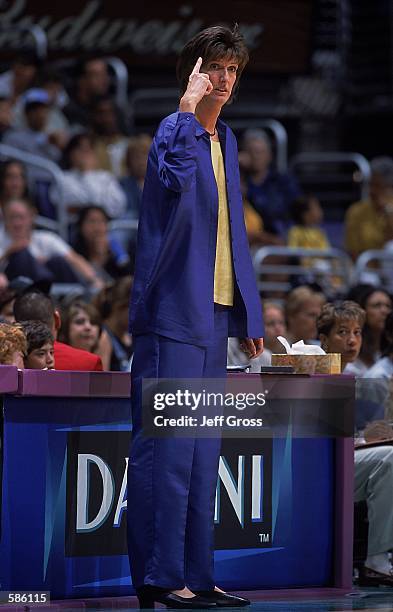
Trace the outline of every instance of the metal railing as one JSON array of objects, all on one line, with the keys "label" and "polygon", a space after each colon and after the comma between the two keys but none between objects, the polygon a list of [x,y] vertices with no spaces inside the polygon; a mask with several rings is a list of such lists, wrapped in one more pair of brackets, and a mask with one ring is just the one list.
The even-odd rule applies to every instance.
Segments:
[{"label": "metal railing", "polygon": [[102,59],[110,66],[113,71],[115,78],[115,100],[117,105],[125,112],[129,113],[128,90],[128,70],[126,65],[120,58],[113,56],[109,56]]},{"label": "metal railing", "polygon": [[[270,246],[258,248],[253,257],[253,264],[257,279],[258,289],[264,293],[271,292],[287,293],[294,287],[293,278],[301,279],[301,284],[315,282],[319,284],[323,290],[329,294],[346,294],[350,286],[352,271],[352,263],[350,258],[345,252],[334,248],[325,250]],[[266,258],[270,259],[266,264]]]},{"label": "metal railing", "polygon": [[50,175],[58,190],[58,202],[56,203],[57,215],[57,221],[49,220],[44,221],[45,217],[39,217],[39,221],[41,225],[45,223],[46,227],[56,231],[66,240],[68,239],[68,227],[69,217],[67,209],[64,203],[63,193],[62,170],[53,162],[42,157],[28,153],[14,147],[0,143],[0,157],[7,159],[14,159],[19,161],[28,166],[33,166],[46,171]]},{"label": "metal railing", "polygon": [[273,136],[275,143],[275,164],[278,171],[282,173],[287,172],[288,166],[288,138],[286,129],[280,122],[274,119],[242,119],[240,120],[228,120],[228,123],[233,130],[260,129],[269,131]]},{"label": "metal railing", "polygon": [[300,166],[313,165],[311,164],[322,165],[342,164],[346,163],[354,165],[358,171],[358,175],[351,174],[351,183],[358,182],[361,186],[361,197],[365,199],[368,195],[368,185],[371,173],[368,160],[361,154],[354,152],[311,152],[309,153],[300,153],[291,158],[289,166],[291,171],[296,175],[296,168]]},{"label": "metal railing", "polygon": [[353,275],[354,283],[360,283],[364,282],[374,284],[378,284],[382,286],[390,292],[393,292],[393,251],[383,250],[367,250],[359,255],[355,263]]}]

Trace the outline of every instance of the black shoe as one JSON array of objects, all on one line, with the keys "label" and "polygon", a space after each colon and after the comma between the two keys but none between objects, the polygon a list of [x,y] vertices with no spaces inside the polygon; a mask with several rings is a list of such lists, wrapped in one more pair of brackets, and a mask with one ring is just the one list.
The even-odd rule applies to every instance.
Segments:
[{"label": "black shoe", "polygon": [[151,586],[145,586],[137,590],[137,594],[140,609],[154,609],[155,602],[165,604],[168,608],[179,609],[210,609],[216,607],[216,603],[212,600],[203,598],[199,594],[189,598],[180,596],[168,590],[162,588]]},{"label": "black shoe", "polygon": [[213,590],[209,591],[196,591],[198,595],[211,602],[215,603],[217,607],[242,607],[246,606],[251,605],[250,600],[241,597],[233,594],[225,593],[218,591]]},{"label": "black shoe", "polygon": [[382,585],[393,587],[393,570],[388,574],[383,573],[364,566],[362,571],[360,573],[358,582],[359,586],[378,586]]}]

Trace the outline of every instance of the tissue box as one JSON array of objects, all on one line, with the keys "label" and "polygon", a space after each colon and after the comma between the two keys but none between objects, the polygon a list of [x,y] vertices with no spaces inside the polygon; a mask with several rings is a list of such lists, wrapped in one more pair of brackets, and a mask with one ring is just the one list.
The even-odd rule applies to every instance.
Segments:
[{"label": "tissue box", "polygon": [[322,355],[301,355],[279,354],[272,354],[271,362],[272,366],[293,366],[296,374],[341,374],[341,353],[329,353]]}]

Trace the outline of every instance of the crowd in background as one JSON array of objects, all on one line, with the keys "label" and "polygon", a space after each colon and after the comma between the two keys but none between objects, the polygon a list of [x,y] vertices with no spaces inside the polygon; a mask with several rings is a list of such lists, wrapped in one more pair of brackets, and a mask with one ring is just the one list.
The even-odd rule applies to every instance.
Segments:
[{"label": "crowd in background", "polygon": [[[53,343],[59,342],[98,356],[100,368],[127,371],[132,355],[132,342],[127,329],[127,307],[134,266],[135,234],[120,223],[112,230],[113,221],[138,221],[148,153],[152,140],[151,135],[130,130],[127,113],[116,105],[109,69],[103,58],[91,56],[77,63],[65,81],[59,72],[42,62],[31,52],[20,52],[7,71],[0,74],[0,143],[55,163],[61,170],[59,181],[54,182],[45,168],[23,163],[9,155],[0,159],[0,315],[5,326],[14,321],[12,303],[30,290],[49,293],[52,283],[71,283],[82,290],[52,302],[61,324],[50,325]],[[323,223],[323,208],[315,195],[303,192],[294,175],[276,171],[272,142],[264,130],[252,129],[241,133],[239,159],[245,220],[251,250],[261,246],[285,246],[307,249],[330,249],[330,241]],[[369,198],[352,204],[345,213],[345,240],[342,248],[354,259],[367,249],[393,249],[393,159],[381,156],[371,161]],[[252,365],[253,371],[269,363],[271,353],[284,350],[276,336],[281,335],[292,341],[319,342],[316,323],[324,303],[335,295],[324,293],[324,286],[302,286],[304,278],[291,278],[292,292],[277,299],[265,299],[263,307],[266,325],[266,349],[261,361]],[[379,360],[383,335],[383,323],[391,308],[391,297],[382,289],[375,295],[353,287],[348,298],[357,301],[367,312],[361,352],[351,368],[362,375]],[[57,220],[60,205],[66,207],[71,220],[66,239],[50,229],[42,229],[42,219]],[[237,339],[229,342],[228,364],[245,363],[248,358],[241,352]],[[24,331],[28,348],[16,350],[23,355],[25,367],[30,367],[29,344],[34,335],[42,333],[34,326]],[[48,347],[46,367],[59,367],[56,356],[51,360]],[[304,256],[302,265],[314,265]],[[52,342],[43,338],[43,347]],[[20,277],[25,277],[25,283],[21,288]]]}]

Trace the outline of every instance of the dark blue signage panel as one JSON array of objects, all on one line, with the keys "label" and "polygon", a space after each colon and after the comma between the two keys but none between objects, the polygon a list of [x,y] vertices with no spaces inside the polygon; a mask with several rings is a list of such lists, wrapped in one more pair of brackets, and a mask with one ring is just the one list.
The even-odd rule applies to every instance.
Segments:
[{"label": "dark blue signage panel", "polygon": [[[126,471],[131,432],[129,400],[35,397],[8,397],[4,398],[4,451],[2,529],[0,548],[0,581],[2,590],[30,589],[51,591],[51,598],[122,595],[132,593],[126,549],[126,505],[138,502],[127,498]],[[223,443],[217,485],[215,517],[216,525],[216,583],[226,589],[249,589],[300,586],[327,586],[332,583],[334,470],[334,441],[325,439],[293,439],[289,436],[277,439],[224,439]]]}]

